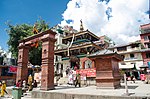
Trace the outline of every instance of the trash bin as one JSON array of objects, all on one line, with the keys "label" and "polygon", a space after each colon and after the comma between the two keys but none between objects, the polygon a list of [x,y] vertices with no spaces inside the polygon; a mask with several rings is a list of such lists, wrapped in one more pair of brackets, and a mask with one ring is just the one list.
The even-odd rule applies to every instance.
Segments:
[{"label": "trash bin", "polygon": [[21,99],[22,93],[22,88],[16,87],[17,88],[13,88],[12,93],[13,99]]}]

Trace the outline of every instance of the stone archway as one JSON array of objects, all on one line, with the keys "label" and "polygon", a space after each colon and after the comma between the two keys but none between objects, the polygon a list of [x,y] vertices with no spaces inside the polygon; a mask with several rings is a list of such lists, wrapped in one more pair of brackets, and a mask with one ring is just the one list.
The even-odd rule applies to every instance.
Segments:
[{"label": "stone archway", "polygon": [[27,38],[20,41],[19,40],[19,44],[18,49],[19,49],[18,56],[18,63],[17,76],[16,81],[21,80],[27,80],[28,74],[28,66],[27,68],[28,60],[28,56],[29,50],[31,46],[30,46],[33,42],[34,41],[38,41],[36,40],[42,41],[42,67],[41,84],[41,90],[47,90],[54,89],[54,46],[55,40],[56,42],[55,35],[56,33],[50,30],[47,30],[47,31],[40,33],[37,34],[33,36]]}]

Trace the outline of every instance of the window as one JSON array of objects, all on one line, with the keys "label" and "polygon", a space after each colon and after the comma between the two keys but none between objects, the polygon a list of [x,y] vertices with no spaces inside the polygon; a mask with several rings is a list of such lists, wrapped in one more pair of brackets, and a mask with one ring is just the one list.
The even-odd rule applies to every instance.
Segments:
[{"label": "window", "polygon": [[123,55],[120,56],[124,59],[126,57]]},{"label": "window", "polygon": [[148,36],[148,40],[150,40],[150,36]]},{"label": "window", "polygon": [[144,37],[144,41],[148,40],[148,36],[144,36],[143,39]]},{"label": "window", "polygon": [[117,51],[126,51],[128,49],[125,47],[121,47],[117,48]]},{"label": "window", "polygon": [[11,73],[9,73],[9,68],[7,67],[3,68],[2,67],[2,71],[1,76],[13,76],[13,74]]},{"label": "window", "polygon": [[147,44],[147,47],[150,48],[150,44]]},{"label": "window", "polygon": [[56,61],[58,61],[58,56],[56,56]]},{"label": "window", "polygon": [[91,60],[87,60],[86,62],[85,60],[85,69],[88,68],[92,68],[92,61]]},{"label": "window", "polygon": [[130,58],[134,58],[134,54],[130,54]]},{"label": "window", "polygon": [[139,47],[139,44],[133,44],[132,46],[131,44],[131,48]]},{"label": "window", "polygon": [[146,53],[146,58],[150,58],[150,53]]}]

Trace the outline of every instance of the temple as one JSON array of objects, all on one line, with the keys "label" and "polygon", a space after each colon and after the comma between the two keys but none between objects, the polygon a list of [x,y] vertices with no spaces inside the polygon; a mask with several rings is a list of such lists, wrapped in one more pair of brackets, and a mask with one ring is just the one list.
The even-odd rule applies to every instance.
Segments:
[{"label": "temple", "polygon": [[[95,68],[95,64],[94,61],[89,59],[88,57],[89,55],[94,53],[100,50],[106,49],[109,45],[111,40],[106,36],[97,37],[99,36],[97,36],[93,33],[88,30],[84,30],[82,20],[81,21],[80,28],[79,32],[75,31],[72,27],[69,27],[69,29],[64,30],[64,28],[60,28],[60,26],[55,27],[55,30],[57,30],[57,36],[56,34],[57,39],[57,43],[55,49],[55,61],[56,71],[61,71],[60,73],[66,72],[65,71],[67,67],[69,67],[73,70],[77,68],[78,69],[82,70],[85,69],[93,69]],[[91,75],[92,77],[94,76],[95,78],[96,74],[96,72],[95,75]],[[57,70],[57,69],[61,69],[62,70]],[[89,74],[88,76],[90,76]]]}]

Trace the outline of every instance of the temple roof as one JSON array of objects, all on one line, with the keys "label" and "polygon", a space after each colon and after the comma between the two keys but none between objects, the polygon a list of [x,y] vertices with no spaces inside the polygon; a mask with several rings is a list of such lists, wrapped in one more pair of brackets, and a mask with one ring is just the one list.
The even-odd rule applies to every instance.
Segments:
[{"label": "temple roof", "polygon": [[104,49],[105,50],[100,50],[94,53],[89,55],[88,57],[91,58],[99,58],[99,57],[103,58],[105,56],[109,56],[110,55],[117,58],[119,60],[123,60],[123,57],[120,57],[122,56],[111,50],[105,49]]},{"label": "temple roof", "polygon": [[102,55],[106,54],[104,55],[108,54],[112,54],[117,53],[112,51],[112,50],[103,49],[105,50],[100,50],[88,56],[91,56]]},{"label": "temple roof", "polygon": [[[78,45],[71,46],[70,49],[71,50],[73,50],[83,48],[89,47],[89,46],[98,48],[99,49],[103,49],[101,47],[95,44],[90,42],[86,42],[86,43]],[[55,49],[55,54],[69,50],[66,48],[62,49]]]},{"label": "temple roof", "polygon": [[[75,37],[78,36],[85,34],[88,34],[92,36],[92,38],[93,36],[95,40],[99,40],[100,38],[88,30],[84,31],[81,32],[75,33]],[[70,35],[63,38],[63,40],[66,39],[72,38],[73,37],[73,33],[71,34]]]}]

